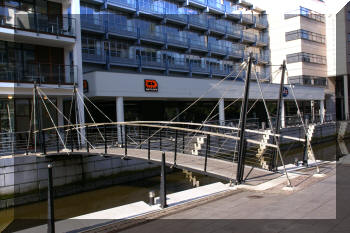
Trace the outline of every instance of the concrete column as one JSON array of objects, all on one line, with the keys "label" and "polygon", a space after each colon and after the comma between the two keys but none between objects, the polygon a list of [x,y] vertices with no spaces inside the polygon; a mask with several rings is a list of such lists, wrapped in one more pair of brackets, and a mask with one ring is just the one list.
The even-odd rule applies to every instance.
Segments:
[{"label": "concrete column", "polygon": [[[81,50],[82,52],[81,46],[80,13],[80,0],[72,0],[71,3],[71,8],[72,16],[75,20],[76,25],[75,26],[76,42],[73,47],[73,61],[76,68],[76,74],[75,83],[77,83],[77,87],[81,96],[83,93],[83,76],[82,63]],[[78,114],[78,119],[80,124],[85,124],[84,105],[83,98],[77,98]],[[81,136],[81,143],[85,145],[85,128],[81,128],[80,132]]]},{"label": "concrete column", "polygon": [[[124,122],[124,102],[123,97],[117,97],[116,100],[116,108],[117,114],[116,112],[117,118],[117,122]],[[122,141],[124,133],[124,127],[118,127],[117,131],[118,133],[118,143],[121,144],[122,144]]]},{"label": "concrete column", "polygon": [[320,100],[320,121],[322,125],[324,122],[325,115],[324,100]]},{"label": "concrete column", "polygon": [[220,99],[218,104],[219,108],[219,124],[221,125],[225,125],[225,112],[224,99]]},{"label": "concrete column", "polygon": [[281,101],[281,128],[285,128],[286,124],[285,126],[285,101],[283,98]]},{"label": "concrete column", "polygon": [[345,120],[349,120],[349,110],[348,93],[348,76],[346,75],[345,74],[343,79],[344,93],[344,108]]}]

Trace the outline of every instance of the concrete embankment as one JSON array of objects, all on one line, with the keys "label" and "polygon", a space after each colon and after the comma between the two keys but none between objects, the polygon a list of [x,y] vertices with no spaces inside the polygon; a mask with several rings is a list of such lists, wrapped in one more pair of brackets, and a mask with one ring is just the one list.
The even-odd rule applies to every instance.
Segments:
[{"label": "concrete embankment", "polygon": [[53,173],[55,192],[55,196],[57,197],[108,186],[133,181],[152,176],[159,175],[159,170],[155,165],[136,159],[126,160],[116,157],[90,156],[81,155],[77,156],[70,155],[57,157],[43,157],[32,155],[24,156],[8,156],[0,158],[0,209],[38,201],[47,199],[47,167],[49,163],[53,163]]}]

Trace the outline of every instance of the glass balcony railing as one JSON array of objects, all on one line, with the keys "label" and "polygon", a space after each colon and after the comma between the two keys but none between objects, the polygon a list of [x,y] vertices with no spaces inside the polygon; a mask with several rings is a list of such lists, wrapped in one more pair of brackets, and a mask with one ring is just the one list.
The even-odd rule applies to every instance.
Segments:
[{"label": "glass balcony railing", "polygon": [[136,9],[136,1],[134,0],[108,0],[106,1],[112,4],[114,4],[121,7],[122,6],[124,7]]},{"label": "glass balcony railing", "polygon": [[139,64],[138,59],[135,57],[120,57],[111,55],[109,58],[110,63],[118,65],[131,66],[138,66]]},{"label": "glass balcony railing", "polygon": [[191,68],[191,72],[196,73],[205,74],[209,74],[210,71],[210,67],[209,66],[202,63],[195,63],[191,62],[190,66]]},{"label": "glass balcony railing", "polygon": [[211,66],[210,69],[211,74],[213,75],[222,76],[226,76],[232,72],[234,70],[232,69],[221,66]]},{"label": "glass balcony railing", "polygon": [[39,63],[35,64],[26,64],[23,68],[22,64],[18,67],[13,68],[8,68],[4,70],[0,70],[0,82],[27,83],[33,83],[35,82],[39,84],[55,84],[61,85],[68,84],[66,85],[73,84],[77,79],[77,67],[73,66],[57,64],[46,64]]},{"label": "glass balcony railing", "polygon": [[242,40],[251,42],[255,42],[256,40],[256,35],[252,33],[246,31],[242,31]]},{"label": "glass balcony railing", "polygon": [[241,34],[241,31],[244,29],[234,26],[235,25],[231,25],[227,26],[227,27],[226,31],[228,35],[233,36],[239,38],[240,38]]},{"label": "glass balcony railing", "polygon": [[217,44],[217,42],[215,43],[209,43],[209,51],[213,53],[222,54],[227,54],[227,47]]},{"label": "glass balcony railing", "polygon": [[104,51],[100,51],[94,50],[88,53],[83,51],[82,54],[82,58],[84,62],[99,63],[105,64],[106,62],[106,57]]},{"label": "glass balcony railing", "polygon": [[197,38],[190,38],[188,39],[190,48],[193,49],[206,50],[208,49],[205,41]]},{"label": "glass balcony railing", "polygon": [[162,15],[161,16],[166,13],[165,10],[164,6],[162,1],[155,1],[151,4],[147,1],[140,1],[139,4],[139,10],[142,11],[152,14],[158,15]]},{"label": "glass balcony railing", "polygon": [[222,23],[220,23],[216,20],[210,20],[209,23],[209,29],[214,31],[222,33],[226,33],[226,25],[225,25]]},{"label": "glass balcony railing", "polygon": [[39,33],[52,34],[60,36],[66,36],[75,37],[76,29],[76,23],[75,19],[68,16],[60,15],[48,15],[36,13],[5,6],[0,6],[0,27],[5,27],[12,28],[20,30],[30,31]]},{"label": "glass balcony railing", "polygon": [[232,47],[228,48],[228,54],[227,52],[228,56],[229,56],[237,58],[242,58],[242,50],[243,52],[244,48],[239,48]]},{"label": "glass balcony railing", "polygon": [[266,28],[268,25],[267,19],[259,17],[256,17],[256,23],[258,27],[261,27]]},{"label": "glass balcony railing", "polygon": [[81,20],[81,28],[83,29],[92,31],[96,32],[105,32],[105,28],[104,15],[100,14],[91,14],[87,15],[82,15],[80,16]]},{"label": "glass balcony railing", "polygon": [[122,24],[116,24],[112,21],[109,21],[108,24],[108,29],[109,33],[113,33],[120,36],[135,37],[136,39],[137,35],[137,28],[134,26]]},{"label": "glass balcony railing", "polygon": [[189,72],[190,66],[189,62],[184,59],[169,59],[168,62],[168,68],[171,70],[176,70],[180,71]]},{"label": "glass balcony railing", "polygon": [[157,42],[162,42],[163,44],[165,40],[164,36],[165,37],[164,33],[163,33],[160,31],[150,31],[149,29],[140,27],[139,29],[140,33],[140,38],[145,40],[149,40]]},{"label": "glass balcony railing", "polygon": [[147,68],[149,67],[157,69],[165,69],[166,65],[166,62],[162,59],[160,57],[142,56],[141,57],[141,61],[142,67],[146,67]]},{"label": "glass balcony railing", "polygon": [[189,23],[195,26],[197,26],[203,28],[207,28],[208,26],[208,21],[206,15],[202,15],[192,14],[194,15],[189,15]]},{"label": "glass balcony railing", "polygon": [[187,22],[188,19],[186,14],[182,13],[166,12],[165,18],[166,17],[168,19],[173,20],[184,23],[188,23]]},{"label": "glass balcony railing", "polygon": [[248,23],[249,24],[253,24],[254,20],[252,19],[254,19],[252,14],[246,13],[242,13],[242,22]]},{"label": "glass balcony railing", "polygon": [[207,5],[207,0],[188,0],[191,2],[203,5]]},{"label": "glass balcony railing", "polygon": [[180,33],[166,33],[167,41],[168,43],[177,45],[186,46],[188,45],[188,41],[186,35],[180,35]]},{"label": "glass balcony railing", "polygon": [[267,36],[263,35],[265,36],[258,36],[257,39],[257,43],[261,44],[266,45],[268,44],[268,40]]},{"label": "glass balcony railing", "polygon": [[225,12],[225,5],[221,4],[221,1],[219,0],[208,0],[208,6],[213,8],[222,12]]}]

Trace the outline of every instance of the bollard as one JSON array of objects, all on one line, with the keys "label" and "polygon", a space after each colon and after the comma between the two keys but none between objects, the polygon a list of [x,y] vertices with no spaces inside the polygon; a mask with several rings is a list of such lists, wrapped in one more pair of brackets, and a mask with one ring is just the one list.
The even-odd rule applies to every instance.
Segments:
[{"label": "bollard", "polygon": [[161,208],[165,208],[167,207],[166,194],[166,175],[165,158],[165,152],[162,152],[161,170],[161,174],[160,191],[160,200]]},{"label": "bollard", "polygon": [[55,232],[54,213],[54,204],[53,187],[53,183],[52,170],[52,166],[50,163],[48,166],[48,231],[46,232],[50,233],[54,233]]},{"label": "bollard", "polygon": [[151,206],[155,204],[155,192],[153,191],[149,191],[149,205]]}]

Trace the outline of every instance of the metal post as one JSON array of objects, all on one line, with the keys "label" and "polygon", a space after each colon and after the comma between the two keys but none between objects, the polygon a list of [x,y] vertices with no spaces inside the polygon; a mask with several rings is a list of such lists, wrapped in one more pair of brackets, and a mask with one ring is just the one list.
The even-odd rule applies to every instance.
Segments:
[{"label": "metal post", "polygon": [[[38,141],[41,146],[41,151],[43,151],[42,142],[42,133],[41,135],[42,127],[42,113],[39,98],[37,87],[37,85],[35,81],[34,86],[35,104],[36,108],[35,110],[36,114],[38,129],[38,140],[35,140],[36,145],[35,146],[36,149]],[[36,138],[36,135],[35,136]]]},{"label": "metal post", "polygon": [[207,159],[210,149],[210,136],[208,133],[207,137],[206,150],[205,157],[204,172],[208,171],[207,170]]},{"label": "metal post", "polygon": [[246,156],[242,153],[244,153],[244,148],[245,131],[247,114],[249,91],[251,73],[252,63],[253,56],[252,58],[252,53],[250,53],[249,58],[248,70],[245,83],[244,99],[241,111],[240,120],[240,133],[239,131],[240,136],[238,160],[237,166],[236,183],[239,184],[242,182],[242,178],[241,174],[245,173],[244,172],[244,161],[243,157]]},{"label": "metal post", "polygon": [[175,130],[175,138],[174,153],[174,167],[176,165],[177,153],[177,146],[178,136],[178,132],[179,131]]},{"label": "metal post", "polygon": [[60,149],[59,146],[59,129],[56,130],[58,130],[56,134],[56,148],[58,154]]},{"label": "metal post", "polygon": [[160,149],[158,150],[162,150],[162,129],[160,129],[159,134],[159,143]]},{"label": "metal post", "polygon": [[[275,134],[279,134],[280,130],[281,116],[281,106],[283,99],[283,95],[284,83],[286,67],[286,62],[284,59],[282,66],[282,72],[280,85],[279,94],[279,98],[277,104],[277,110],[276,123]],[[270,161],[269,168],[270,171],[275,170],[276,166],[276,160],[278,152],[276,148],[274,151],[274,153],[272,153],[272,157]],[[273,144],[279,144],[279,137],[276,142],[274,136],[273,139]]]},{"label": "metal post", "polygon": [[45,136],[45,131],[42,131],[42,141],[43,139],[42,144],[42,152],[45,156],[46,155],[46,151]]},{"label": "metal post", "polygon": [[148,128],[148,160],[150,160],[150,154],[151,146],[150,139],[151,141],[150,136],[150,128]]},{"label": "metal post", "polygon": [[125,130],[124,135],[125,139],[124,137],[125,149],[125,158],[127,155],[127,143],[128,145],[127,139],[128,141],[127,136],[127,125],[125,125],[124,130]]},{"label": "metal post", "polygon": [[104,140],[105,154],[107,154],[107,143],[106,130],[106,126],[104,123]]},{"label": "metal post", "polygon": [[161,176],[160,191],[160,200],[161,208],[165,208],[167,207],[166,194],[166,175],[165,158],[165,152],[162,152],[161,172]]},{"label": "metal post", "polygon": [[309,145],[307,133],[305,131],[305,138],[304,136],[305,140],[304,146],[303,157],[303,166],[308,166],[308,147]]},{"label": "metal post", "polygon": [[122,125],[119,125],[120,129],[120,134],[121,146],[124,147],[123,134],[123,129]]},{"label": "metal post", "polygon": [[70,126],[70,138],[71,148],[71,152],[75,151],[74,150],[74,147],[73,134],[72,126]]},{"label": "metal post", "polygon": [[52,170],[52,166],[50,163],[48,166],[48,231],[46,232],[50,233],[54,233],[55,232],[54,213],[54,202],[53,183]]},{"label": "metal post", "polygon": [[[242,163],[245,164],[245,156],[247,148],[247,140],[248,139],[244,138],[243,149],[243,154],[244,156],[242,158]],[[240,173],[241,181],[242,182],[244,182],[243,178],[244,174],[244,168],[240,170],[241,174]]]},{"label": "metal post", "polygon": [[89,136],[88,131],[89,133],[88,127],[86,124],[86,149],[89,154],[89,142],[88,144],[89,140]]}]

